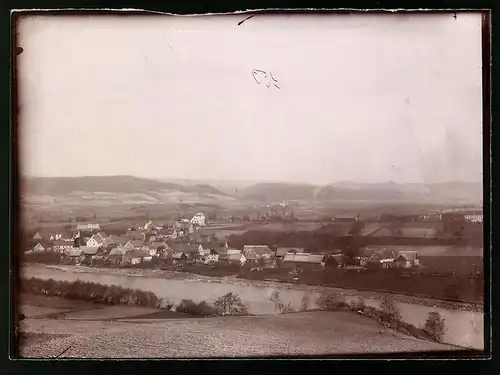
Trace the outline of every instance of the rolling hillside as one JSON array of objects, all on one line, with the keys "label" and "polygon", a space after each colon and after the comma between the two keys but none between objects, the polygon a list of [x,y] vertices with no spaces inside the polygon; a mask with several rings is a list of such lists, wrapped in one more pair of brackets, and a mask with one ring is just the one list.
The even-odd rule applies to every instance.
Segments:
[{"label": "rolling hillside", "polygon": [[237,196],[241,199],[266,202],[274,202],[286,200],[314,201],[319,203],[338,202],[345,202],[404,203],[424,203],[478,205],[482,202],[483,189],[481,183],[455,182],[450,182],[434,184],[419,184],[415,183],[401,184],[393,182],[381,183],[370,183],[341,182],[325,186],[317,186],[304,184],[284,183],[259,183],[242,190]]},{"label": "rolling hillside", "polygon": [[400,202],[433,203],[470,204],[475,205],[479,204],[482,200],[483,191],[481,183],[458,182],[451,182],[432,184],[420,184],[414,183],[404,184],[400,184],[392,182],[384,183],[361,183],[342,182],[326,186],[317,194],[316,198],[322,201],[345,200],[375,201],[384,202]]},{"label": "rolling hillside", "polygon": [[91,192],[100,192],[123,193],[135,194],[150,191],[177,191],[187,193],[213,194],[222,195],[227,195],[208,185],[199,184],[188,186],[149,179],[139,178],[131,176],[86,176],[84,177],[48,178],[27,178],[21,181],[22,190],[26,194],[49,195],[58,195],[71,193],[76,191]]},{"label": "rolling hillside", "polygon": [[271,201],[292,200],[313,200],[314,198],[317,187],[313,185],[284,183],[259,183],[242,190],[238,196],[242,199],[249,200],[263,201],[267,202]]}]

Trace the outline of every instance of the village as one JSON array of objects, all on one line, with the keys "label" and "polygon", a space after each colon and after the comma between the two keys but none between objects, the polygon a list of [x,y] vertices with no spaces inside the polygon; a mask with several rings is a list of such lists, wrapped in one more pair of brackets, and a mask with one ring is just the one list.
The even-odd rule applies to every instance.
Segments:
[{"label": "village", "polygon": [[[120,235],[107,235],[98,223],[77,224],[75,231],[66,230],[61,233],[35,233],[31,240],[31,244],[25,254],[44,253],[60,254],[62,264],[114,267],[166,267],[196,264],[200,266],[215,267],[231,265],[259,270],[263,268],[283,268],[293,270],[320,270],[340,268],[362,269],[373,268],[414,268],[420,265],[417,251],[404,251],[392,246],[361,254],[347,256],[342,249],[334,249],[311,252],[302,247],[271,247],[267,245],[255,243],[246,244],[239,248],[233,248],[227,239],[222,240],[212,231],[210,235],[206,230],[212,227],[204,213],[197,213],[189,219],[185,218],[171,224],[149,221],[142,225],[128,228],[126,232]],[[477,222],[482,221],[482,215],[465,214],[465,220]],[[354,228],[359,217],[339,218],[336,221],[352,221]],[[424,215],[420,220],[429,220],[429,215]],[[445,215],[457,215],[452,212]]]}]

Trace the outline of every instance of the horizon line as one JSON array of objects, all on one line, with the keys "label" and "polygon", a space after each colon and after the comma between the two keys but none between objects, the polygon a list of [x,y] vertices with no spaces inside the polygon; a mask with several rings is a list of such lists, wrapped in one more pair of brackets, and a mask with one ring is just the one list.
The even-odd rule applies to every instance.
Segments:
[{"label": "horizon line", "polygon": [[143,179],[155,180],[161,182],[167,182],[164,180],[184,180],[196,182],[210,181],[229,182],[269,183],[273,183],[296,184],[312,186],[319,186],[332,185],[342,183],[375,184],[393,184],[406,185],[413,184],[430,185],[452,183],[478,183],[482,184],[484,181],[451,180],[447,180],[431,182],[414,182],[400,182],[393,180],[367,181],[353,180],[338,180],[326,183],[314,183],[297,181],[283,180],[255,179],[248,180],[242,179],[228,179],[206,178],[169,177],[153,177],[139,176],[128,174],[117,174],[95,175],[65,176],[39,176],[24,174],[20,174],[20,178],[60,179],[62,178],[69,179],[76,178],[113,177],[129,177]]}]

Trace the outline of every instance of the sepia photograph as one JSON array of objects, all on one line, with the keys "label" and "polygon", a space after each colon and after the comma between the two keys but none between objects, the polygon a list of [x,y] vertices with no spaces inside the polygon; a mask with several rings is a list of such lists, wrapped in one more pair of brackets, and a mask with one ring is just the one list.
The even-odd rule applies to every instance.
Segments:
[{"label": "sepia photograph", "polygon": [[483,198],[483,157],[485,124],[489,122],[484,68],[490,64],[485,45],[486,15],[480,12],[255,12],[188,16],[121,12],[95,13],[19,12],[13,24],[15,45],[13,61],[17,191],[15,237],[11,250],[15,258],[15,347],[10,349],[18,358],[100,359],[367,358],[397,355],[413,357],[485,355],[488,346],[487,263],[483,205],[490,206],[490,197]]}]

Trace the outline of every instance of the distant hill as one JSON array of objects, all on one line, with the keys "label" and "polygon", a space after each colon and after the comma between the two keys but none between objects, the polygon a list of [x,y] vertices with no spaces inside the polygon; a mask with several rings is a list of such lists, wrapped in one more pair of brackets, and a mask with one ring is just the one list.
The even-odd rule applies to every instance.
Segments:
[{"label": "distant hill", "polygon": [[212,181],[216,186],[205,181],[187,180],[158,180],[125,176],[87,176],[85,177],[58,177],[50,178],[26,177],[21,180],[22,196],[35,198],[44,202],[58,202],[65,201],[69,204],[76,199],[85,204],[95,201],[101,203],[130,202],[134,201],[147,203],[164,202],[197,202],[209,200],[213,203],[224,200],[234,202],[278,202],[283,200],[313,202],[328,204],[334,204],[340,202],[415,203],[481,205],[483,192],[481,183],[451,182],[432,184],[401,184],[393,182],[373,183],[340,182],[324,186],[297,183],[271,182],[252,183],[233,181]]},{"label": "distant hill", "polygon": [[54,195],[65,194],[77,191],[90,192],[134,193],[140,193],[149,191],[170,190],[184,192],[225,195],[224,193],[213,187],[201,184],[186,186],[179,184],[159,181],[151,179],[147,179],[130,176],[85,176],[83,177],[53,177],[44,178],[38,177],[26,178],[21,182],[23,191],[26,194]]},{"label": "distant hill", "polygon": [[431,184],[420,184],[416,183],[400,184],[394,182],[380,183],[366,183],[340,182],[340,183],[329,185],[320,190],[316,198],[323,201],[342,200],[360,200],[365,201],[398,202],[433,203],[478,204],[482,202],[483,189],[481,183],[459,182],[451,182]]},{"label": "distant hill", "polygon": [[267,202],[271,201],[292,200],[310,200],[314,199],[315,193],[317,187],[313,185],[286,183],[258,183],[240,191],[239,198],[247,200],[265,201]]},{"label": "distant hill", "polygon": [[477,205],[481,203],[483,191],[481,183],[457,182],[451,182],[432,184],[423,184],[415,183],[401,184],[393,182],[379,183],[340,182],[324,186],[317,186],[304,184],[282,183],[259,183],[242,190],[238,197],[247,200],[257,200],[271,202],[286,200],[299,200],[323,202],[355,201],[372,202],[397,202],[463,204]]}]

